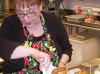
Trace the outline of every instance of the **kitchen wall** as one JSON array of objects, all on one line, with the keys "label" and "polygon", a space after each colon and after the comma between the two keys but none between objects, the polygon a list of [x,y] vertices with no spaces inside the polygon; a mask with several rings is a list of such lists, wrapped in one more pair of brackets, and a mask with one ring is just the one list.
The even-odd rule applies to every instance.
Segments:
[{"label": "kitchen wall", "polygon": [[64,6],[65,9],[70,9],[75,10],[76,6],[79,5],[89,7],[98,7],[96,8],[100,7],[100,0],[65,0],[63,1],[63,5],[62,7],[62,3],[60,8],[63,9],[63,6]]},{"label": "kitchen wall", "polygon": [[[64,0],[63,3],[65,9],[70,9],[75,10],[75,7],[78,5],[87,6],[91,7],[89,6],[94,7],[100,7],[100,0]],[[10,0],[5,0],[6,7],[8,10],[9,5],[8,7],[8,1]],[[62,2],[60,8],[63,9]]]}]

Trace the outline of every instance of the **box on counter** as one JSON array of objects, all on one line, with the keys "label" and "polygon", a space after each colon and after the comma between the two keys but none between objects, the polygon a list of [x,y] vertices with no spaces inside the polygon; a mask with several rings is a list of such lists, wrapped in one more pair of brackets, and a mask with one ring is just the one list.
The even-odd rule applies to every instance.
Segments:
[{"label": "box on counter", "polygon": [[100,33],[99,32],[91,31],[90,32],[86,33],[88,32],[83,32],[70,35],[69,38],[70,42],[72,45],[73,50],[72,55],[72,60],[68,63],[66,65],[67,68],[69,69],[80,65],[81,63],[90,59],[100,57]]}]

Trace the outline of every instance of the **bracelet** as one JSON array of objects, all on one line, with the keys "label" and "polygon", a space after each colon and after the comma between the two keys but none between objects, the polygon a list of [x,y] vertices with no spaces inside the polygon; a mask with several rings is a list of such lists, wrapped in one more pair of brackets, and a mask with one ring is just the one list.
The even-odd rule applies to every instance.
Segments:
[{"label": "bracelet", "polygon": [[65,63],[61,61],[58,63],[62,63],[65,67]]}]

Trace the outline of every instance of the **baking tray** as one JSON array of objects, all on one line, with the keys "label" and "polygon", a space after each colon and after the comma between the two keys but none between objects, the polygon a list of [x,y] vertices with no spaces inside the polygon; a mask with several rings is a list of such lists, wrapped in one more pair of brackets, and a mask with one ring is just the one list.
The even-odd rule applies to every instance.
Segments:
[{"label": "baking tray", "polygon": [[81,20],[80,25],[88,26],[91,27],[100,28],[100,23],[96,24],[98,23],[90,23],[83,21],[82,22]]},{"label": "baking tray", "polygon": [[85,17],[85,15],[81,14],[73,14],[75,15],[71,15],[65,16],[67,20],[67,21],[71,22],[80,23],[82,21],[84,21]]}]

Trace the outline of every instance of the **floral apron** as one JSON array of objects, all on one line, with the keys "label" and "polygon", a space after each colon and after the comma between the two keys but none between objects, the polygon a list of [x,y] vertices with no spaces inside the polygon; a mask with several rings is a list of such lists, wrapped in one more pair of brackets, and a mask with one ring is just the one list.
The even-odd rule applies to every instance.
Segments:
[{"label": "floral apron", "polygon": [[[43,38],[39,41],[38,42],[36,41],[37,42],[32,42],[33,35],[30,35],[27,29],[26,30],[26,26],[23,26],[23,31],[25,38],[24,44],[22,45],[29,47],[35,48],[46,53],[50,55],[52,64],[54,65],[52,66],[57,66],[59,57],[58,57],[55,45],[53,40],[51,40],[51,37],[49,33],[47,33],[47,28],[45,24],[45,21],[42,15],[40,16],[40,20],[42,24],[43,29],[45,34],[45,38]],[[24,68],[20,71],[12,73],[13,74],[42,74],[42,73],[39,69],[39,62],[35,59],[30,56],[26,57],[24,59]],[[9,74],[8,72],[7,74]]]}]

